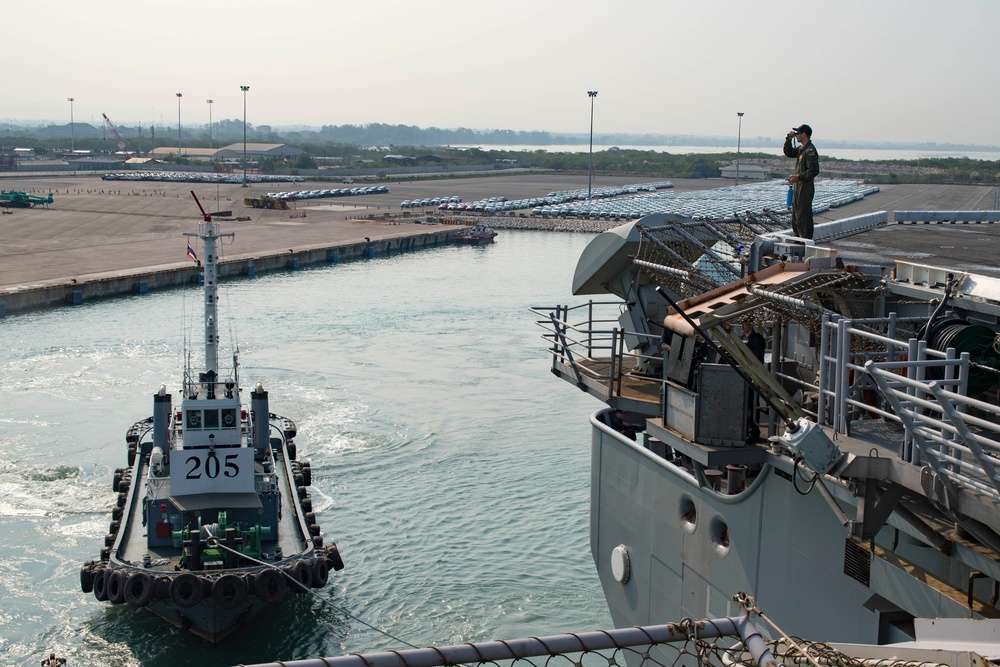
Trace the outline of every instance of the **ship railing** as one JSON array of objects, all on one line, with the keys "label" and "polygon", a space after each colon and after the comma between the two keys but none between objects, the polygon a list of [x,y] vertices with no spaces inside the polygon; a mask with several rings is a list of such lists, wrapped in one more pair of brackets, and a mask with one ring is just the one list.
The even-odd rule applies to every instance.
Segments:
[{"label": "ship railing", "polygon": [[[646,333],[622,330],[617,317],[624,304],[620,301],[591,301],[573,306],[531,307],[530,311],[542,318],[535,322],[546,331],[542,336],[550,345],[553,372],[559,374],[562,367],[567,368],[574,378],[577,386],[583,388],[587,377],[605,385],[607,389],[606,401],[622,396],[623,384],[628,381],[661,385],[664,381],[659,375],[655,377],[635,369],[661,366],[663,358],[659,351],[660,336]],[[626,338],[639,342],[638,348],[646,347],[658,351],[652,355],[626,349]],[[613,308],[616,317],[602,315]],[[569,318],[581,316],[574,321]]]},{"label": "ship railing", "polygon": [[687,657],[698,656],[698,663],[705,666],[723,667],[738,658],[739,664],[776,665],[786,652],[790,655],[794,652],[780,641],[767,642],[748,616],[695,621],[688,618],[678,623],[485,642],[350,655],[261,664],[252,667],[404,667],[450,667],[456,665],[548,667],[564,664],[570,666],[646,665],[650,667],[669,667],[684,663]]},{"label": "ship railing", "polygon": [[869,360],[866,367],[898,420],[904,426],[912,444],[903,450],[901,458],[915,464],[927,464],[942,478],[959,488],[983,494],[994,501],[1000,501],[1000,425],[979,415],[997,418],[997,406],[964,395],[946,388],[955,385],[955,381],[915,379],[896,373],[904,365],[899,362],[878,364]]},{"label": "ship railing", "polygon": [[[820,343],[818,350],[818,386],[807,385],[808,389],[817,392],[817,423],[832,426],[835,432],[849,435],[853,417],[869,418],[871,412],[884,416],[872,402],[869,390],[876,390],[865,367],[866,362],[875,361],[881,364],[895,364],[896,372],[912,378],[939,377],[963,394],[967,390],[970,367],[969,355],[960,356],[952,347],[943,352],[928,347],[925,341],[915,339],[901,340],[896,336],[898,326],[911,323],[926,324],[926,318],[901,318],[893,314],[883,318],[847,318],[826,314],[822,317]],[[888,418],[898,421],[890,413]]]},{"label": "ship railing", "polygon": [[[928,465],[941,477],[956,486],[1000,500],[1000,407],[969,397],[968,392],[972,363],[968,352],[957,354],[953,347],[942,352],[928,347],[925,341],[912,338],[904,341],[894,337],[895,326],[905,322],[904,318],[847,319],[827,315],[823,317],[820,347],[817,413],[817,423],[831,426],[835,432],[849,435],[853,424],[859,419],[881,418],[902,425],[903,433],[897,454],[900,459],[915,465]],[[925,317],[914,320],[925,324]]]}]

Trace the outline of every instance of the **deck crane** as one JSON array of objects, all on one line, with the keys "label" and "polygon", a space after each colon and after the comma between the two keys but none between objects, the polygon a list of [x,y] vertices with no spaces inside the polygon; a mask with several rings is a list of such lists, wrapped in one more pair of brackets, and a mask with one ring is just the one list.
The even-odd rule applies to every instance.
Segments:
[{"label": "deck crane", "polygon": [[109,130],[115,139],[121,152],[127,155],[129,152],[124,141],[120,135],[116,127],[108,117],[107,115],[102,113],[105,122]]}]

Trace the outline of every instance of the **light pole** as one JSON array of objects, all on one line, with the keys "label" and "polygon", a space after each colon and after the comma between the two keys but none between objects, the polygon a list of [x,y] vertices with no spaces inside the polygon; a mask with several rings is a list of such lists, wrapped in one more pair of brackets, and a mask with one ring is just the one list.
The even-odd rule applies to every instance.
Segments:
[{"label": "light pole", "polygon": [[181,157],[181,101],[182,93],[178,92],[177,91],[176,96],[178,100],[178,161]]},{"label": "light pole", "polygon": [[71,112],[71,154],[75,152],[75,130],[73,116],[73,103],[76,98],[70,97],[66,99],[70,102]]},{"label": "light pole", "polygon": [[742,118],[745,112],[736,112],[739,118],[738,137],[737,163],[736,174],[736,185],[739,186],[740,162],[740,156],[741,134],[741,128]]},{"label": "light pole", "polygon": [[594,107],[594,97],[595,99],[599,91],[591,90],[586,92],[591,100],[590,140],[589,159],[588,190],[588,200],[591,200],[592,185],[593,159],[593,129]]},{"label": "light pole", "polygon": [[242,187],[248,187],[247,178],[247,145],[246,122],[246,94],[249,89],[249,85],[241,85],[240,88],[243,93],[244,103],[243,136],[244,140],[243,171],[243,183]]},{"label": "light pole", "polygon": [[214,149],[213,133],[212,118],[212,108],[213,100],[211,99],[205,100],[209,106],[210,122],[210,148]]}]

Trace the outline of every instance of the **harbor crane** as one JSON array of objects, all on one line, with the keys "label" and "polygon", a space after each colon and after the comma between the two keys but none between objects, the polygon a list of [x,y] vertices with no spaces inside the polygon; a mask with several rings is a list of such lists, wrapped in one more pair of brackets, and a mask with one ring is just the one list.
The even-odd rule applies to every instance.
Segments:
[{"label": "harbor crane", "polygon": [[116,141],[119,149],[122,153],[127,155],[129,152],[124,141],[121,136],[117,128],[107,115],[102,113],[105,122],[109,130]]}]

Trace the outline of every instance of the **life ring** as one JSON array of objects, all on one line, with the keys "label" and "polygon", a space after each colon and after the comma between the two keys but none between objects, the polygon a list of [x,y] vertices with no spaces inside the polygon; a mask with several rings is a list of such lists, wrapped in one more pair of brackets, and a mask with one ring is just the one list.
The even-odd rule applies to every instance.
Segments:
[{"label": "life ring", "polygon": [[183,608],[190,608],[202,601],[204,592],[202,580],[196,575],[188,571],[177,576],[171,583],[169,589],[170,600],[178,607]]},{"label": "life ring", "polygon": [[107,590],[107,583],[110,572],[108,569],[102,567],[95,573],[92,584],[92,590],[95,597],[98,601],[105,601],[108,599]]},{"label": "life ring", "polygon": [[234,574],[225,574],[213,583],[212,590],[212,598],[215,605],[222,609],[233,609],[240,606],[245,603],[248,592],[247,582],[241,576]]},{"label": "life ring", "polygon": [[106,587],[108,600],[114,604],[120,604],[125,602],[125,594],[126,574],[121,570],[115,569],[109,574]]},{"label": "life ring", "polygon": [[271,603],[278,601],[286,593],[286,583],[284,575],[279,571],[270,567],[259,572],[254,579],[254,593],[262,602]]},{"label": "life ring", "polygon": [[312,571],[308,563],[303,560],[299,560],[289,567],[287,571],[295,580],[301,584],[301,587],[295,587],[297,592],[303,592],[303,586],[306,590],[312,586]]},{"label": "life ring", "polygon": [[80,576],[81,588],[83,593],[91,593],[93,590],[94,575],[93,568],[94,562],[91,560],[87,560],[80,569]]},{"label": "life ring", "polygon": [[322,588],[327,585],[329,577],[329,568],[325,559],[326,558],[315,558],[311,567],[312,573],[312,584],[314,588]]},{"label": "life ring", "polygon": [[126,602],[133,607],[143,607],[147,605],[152,601],[155,589],[154,580],[151,575],[145,572],[135,572],[127,578],[124,587],[124,597]]}]

